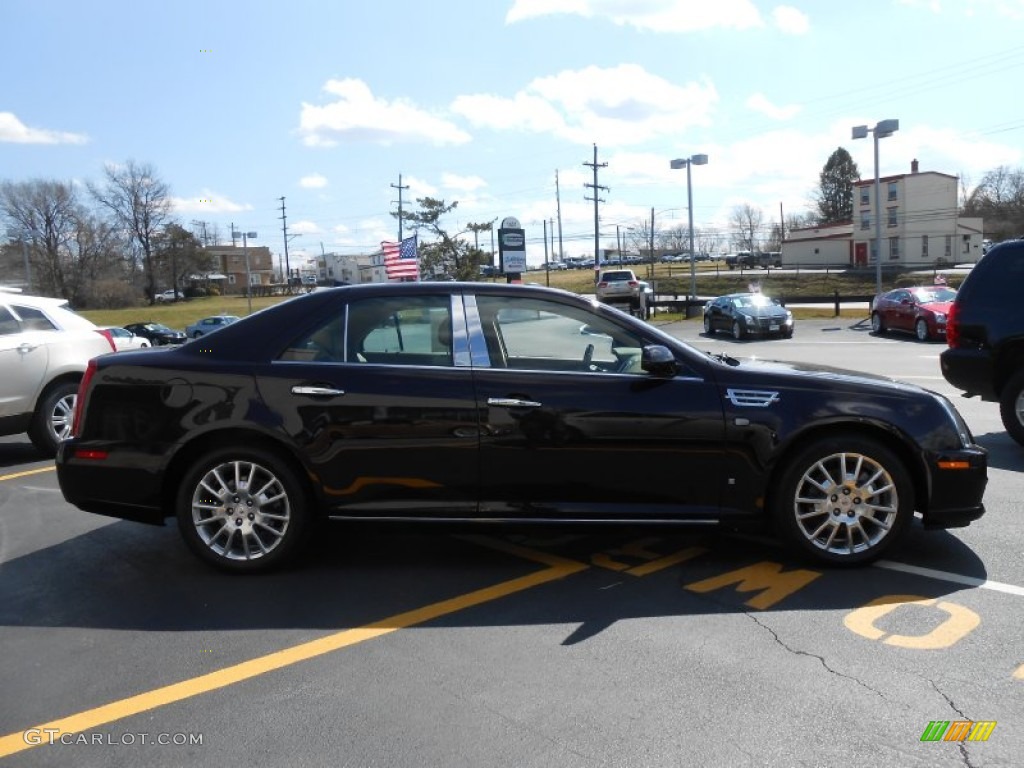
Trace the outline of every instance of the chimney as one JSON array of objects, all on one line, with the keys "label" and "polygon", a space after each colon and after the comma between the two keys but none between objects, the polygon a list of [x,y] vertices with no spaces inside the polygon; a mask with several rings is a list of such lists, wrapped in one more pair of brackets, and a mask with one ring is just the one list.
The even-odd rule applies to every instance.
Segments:
[{"label": "chimney", "polygon": [[911,173],[916,175],[919,171],[919,164],[917,159],[913,159],[911,165]]}]

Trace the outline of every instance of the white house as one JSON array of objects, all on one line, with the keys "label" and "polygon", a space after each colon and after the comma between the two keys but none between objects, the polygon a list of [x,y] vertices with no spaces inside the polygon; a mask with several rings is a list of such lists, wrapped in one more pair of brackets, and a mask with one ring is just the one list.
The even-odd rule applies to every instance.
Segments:
[{"label": "white house", "polygon": [[[882,259],[884,266],[930,267],[943,263],[950,264],[976,261],[982,256],[983,222],[981,218],[959,217],[957,177],[937,172],[919,172],[918,161],[913,160],[910,173],[880,178]],[[876,236],[874,178],[855,182],[853,206],[854,220],[826,226],[792,229],[781,246],[783,266],[867,266],[874,263],[872,245]]]}]

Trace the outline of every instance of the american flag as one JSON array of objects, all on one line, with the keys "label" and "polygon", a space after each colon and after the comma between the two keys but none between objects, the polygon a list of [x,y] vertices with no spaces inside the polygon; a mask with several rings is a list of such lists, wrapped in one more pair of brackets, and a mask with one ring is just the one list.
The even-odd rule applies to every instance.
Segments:
[{"label": "american flag", "polygon": [[413,235],[412,237],[406,238],[399,243],[387,241],[381,243],[382,250],[384,255],[384,263],[388,279],[405,279],[410,278],[414,280],[419,278],[417,236]]}]

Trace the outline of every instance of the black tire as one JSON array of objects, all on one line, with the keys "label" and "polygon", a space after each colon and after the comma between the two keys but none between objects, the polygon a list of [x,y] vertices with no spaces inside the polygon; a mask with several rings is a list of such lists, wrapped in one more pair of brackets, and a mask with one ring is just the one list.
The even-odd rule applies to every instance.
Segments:
[{"label": "black tire", "polygon": [[781,470],[770,503],[770,509],[777,531],[793,549],[819,562],[834,565],[857,565],[869,562],[881,556],[898,542],[913,517],[915,504],[913,484],[908,470],[896,454],[877,440],[859,435],[842,433],[817,440],[798,452]]},{"label": "black tire", "polygon": [[55,457],[60,441],[71,435],[72,421],[77,398],[78,382],[66,381],[51,386],[39,399],[28,430],[28,436],[35,447],[48,458]]},{"label": "black tire", "polygon": [[1020,445],[1024,445],[1024,369],[1021,369],[1011,376],[1000,393],[1000,415],[1004,426],[1010,437]]},{"label": "black tire", "polygon": [[[175,508],[181,534],[189,548],[201,559],[219,569],[237,573],[263,572],[285,565],[297,555],[305,542],[311,516],[306,489],[289,463],[276,453],[259,448],[226,447],[211,451],[195,461],[186,473],[179,489]],[[251,486],[258,490],[250,495]]]},{"label": "black tire", "polygon": [[871,321],[872,333],[876,335],[884,335],[887,330],[884,322],[881,316],[878,312],[873,312],[871,316]]},{"label": "black tire", "polygon": [[734,320],[732,324],[731,331],[733,338],[737,340],[743,340],[746,336],[746,331],[744,327],[740,324],[738,320]]},{"label": "black tire", "polygon": [[928,328],[927,321],[923,318],[919,318],[915,324],[915,335],[919,341],[926,342],[930,340],[930,336]]},{"label": "black tire", "polygon": [[714,334],[714,329],[713,329],[710,317],[705,313],[703,320],[704,330],[704,334],[709,336]]}]

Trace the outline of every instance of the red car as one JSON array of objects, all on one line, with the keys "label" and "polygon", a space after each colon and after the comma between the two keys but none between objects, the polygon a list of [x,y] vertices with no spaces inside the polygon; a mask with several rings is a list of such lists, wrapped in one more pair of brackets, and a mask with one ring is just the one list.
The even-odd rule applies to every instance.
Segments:
[{"label": "red car", "polygon": [[914,333],[919,340],[924,341],[945,337],[947,316],[951,305],[956,297],[956,290],[943,285],[934,285],[894,289],[875,298],[872,308],[871,317],[872,331],[876,334],[883,334],[889,331],[905,331]]}]

